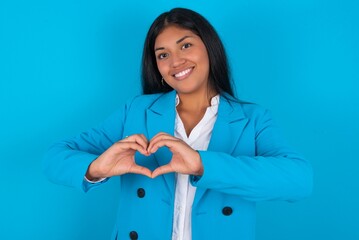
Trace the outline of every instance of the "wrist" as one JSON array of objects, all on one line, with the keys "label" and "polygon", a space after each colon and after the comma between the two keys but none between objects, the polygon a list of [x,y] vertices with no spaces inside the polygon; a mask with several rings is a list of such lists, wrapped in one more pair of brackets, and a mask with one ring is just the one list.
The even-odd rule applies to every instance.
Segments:
[{"label": "wrist", "polygon": [[201,157],[198,151],[196,150],[198,158],[197,157],[199,165],[199,170],[195,172],[197,173],[193,174],[196,176],[202,176],[204,172],[204,169]]},{"label": "wrist", "polygon": [[107,179],[105,178],[101,178],[89,180],[91,179],[88,179],[86,176],[84,177],[85,181],[86,181],[93,184],[99,183],[104,181],[105,180]]},{"label": "wrist", "polygon": [[96,173],[97,172],[94,166],[94,163],[96,160],[90,164],[85,175],[85,178],[90,181],[92,182],[93,180],[93,182],[100,181],[98,180],[105,178]]}]

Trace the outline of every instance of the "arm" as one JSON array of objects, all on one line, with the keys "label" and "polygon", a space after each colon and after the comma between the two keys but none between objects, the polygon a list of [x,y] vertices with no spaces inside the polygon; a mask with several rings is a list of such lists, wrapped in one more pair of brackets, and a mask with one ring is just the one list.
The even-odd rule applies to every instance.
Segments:
[{"label": "arm", "polygon": [[311,193],[312,187],[312,171],[311,166],[308,161],[288,147],[284,142],[267,111],[260,116],[255,124],[253,124],[255,131],[255,144],[256,150],[255,156],[251,156],[237,155],[233,156],[227,153],[206,151],[199,151],[204,168],[204,174],[200,177],[191,176],[191,181],[194,186],[216,190],[224,193],[238,195],[247,200],[253,201],[272,200],[281,200],[294,201],[306,197]]},{"label": "arm", "polygon": [[113,114],[99,126],[72,138],[58,142],[51,146],[45,155],[43,163],[44,173],[51,181],[55,183],[78,188],[87,191],[91,185],[88,183],[84,182],[84,177],[90,164],[107,149],[117,141],[123,137],[123,129],[126,113],[128,106],[126,105]]}]

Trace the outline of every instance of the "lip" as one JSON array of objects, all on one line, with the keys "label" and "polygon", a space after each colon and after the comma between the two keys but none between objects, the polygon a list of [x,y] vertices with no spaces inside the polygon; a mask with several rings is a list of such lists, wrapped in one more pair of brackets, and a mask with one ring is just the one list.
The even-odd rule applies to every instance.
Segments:
[{"label": "lip", "polygon": [[173,77],[177,80],[182,80],[188,77],[193,71],[194,67],[189,67],[187,68],[186,68],[173,74],[172,73],[172,77]]}]

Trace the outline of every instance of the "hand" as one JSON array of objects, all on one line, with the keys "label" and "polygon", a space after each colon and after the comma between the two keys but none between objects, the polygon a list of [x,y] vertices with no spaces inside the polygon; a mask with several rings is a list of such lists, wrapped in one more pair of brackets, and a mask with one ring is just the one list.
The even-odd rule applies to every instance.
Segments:
[{"label": "hand", "polygon": [[198,175],[203,175],[203,171],[204,171],[201,159],[199,153],[193,149],[183,141],[168,134],[164,133],[160,133],[155,136],[151,140],[147,150],[149,154],[155,153],[159,148],[165,146],[169,148],[173,155],[171,161],[167,164],[159,167],[152,172],[152,179],[160,175],[172,172],[176,172],[184,174]]},{"label": "hand", "polygon": [[147,150],[148,142],[146,138],[143,134],[135,134],[115,143],[102,154],[95,160],[90,165],[86,174],[86,177],[90,180],[98,178],[105,178],[117,175],[122,175],[128,173],[132,173],[141,174],[146,176],[151,177],[151,171],[147,168],[137,165],[135,162],[134,156],[137,151],[146,156],[150,155]]}]

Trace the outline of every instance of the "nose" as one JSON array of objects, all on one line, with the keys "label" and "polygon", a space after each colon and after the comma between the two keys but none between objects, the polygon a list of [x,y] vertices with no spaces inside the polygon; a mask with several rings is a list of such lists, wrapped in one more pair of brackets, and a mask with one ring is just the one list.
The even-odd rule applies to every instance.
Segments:
[{"label": "nose", "polygon": [[185,58],[179,53],[173,53],[172,56],[172,67],[175,68],[176,68],[180,66],[186,62]]}]

